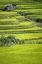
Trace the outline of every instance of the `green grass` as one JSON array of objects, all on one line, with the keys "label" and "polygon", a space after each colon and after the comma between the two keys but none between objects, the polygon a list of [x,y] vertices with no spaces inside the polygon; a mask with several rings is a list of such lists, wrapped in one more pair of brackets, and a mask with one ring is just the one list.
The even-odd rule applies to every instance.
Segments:
[{"label": "green grass", "polygon": [[[19,31],[29,30],[33,31],[31,30],[41,30],[42,32],[42,28],[40,27],[32,27],[30,28],[23,28],[21,29],[17,28],[19,29],[11,28],[10,27],[11,30],[8,29],[8,30],[7,29],[3,30],[1,28],[0,32],[3,31]],[[12,25],[12,27],[13,27],[13,26]],[[4,28],[3,27],[3,29],[4,29]]]},{"label": "green grass", "polygon": [[[11,34],[8,34],[9,32],[6,34],[7,33],[3,34],[0,34],[0,37],[3,35],[7,37],[7,36],[11,36],[10,35],[15,37],[17,39],[23,40],[27,39],[38,38],[42,37],[42,33],[29,33],[25,34],[27,33],[23,34],[25,33],[21,34],[12,34],[12,31]],[[6,30],[6,32],[7,32],[7,31]],[[3,31],[3,33],[4,33],[4,32]]]},{"label": "green grass", "polygon": [[41,9],[42,8],[42,4],[34,4],[36,5],[32,4],[27,4],[29,5],[17,5],[17,9]]},{"label": "green grass", "polygon": [[[28,21],[17,22],[19,21],[15,19],[9,19],[5,20],[7,19],[2,19],[1,21],[0,19],[0,23],[4,22],[2,23],[6,22],[5,23],[11,21],[12,22],[13,20],[13,24],[14,25],[9,24],[11,25],[0,25],[0,27],[3,26],[1,27],[7,26],[5,27],[12,26],[28,26],[36,23],[32,21],[28,22]],[[16,20],[16,23],[14,23],[15,22]],[[8,20],[9,20],[10,21],[8,21]]]},{"label": "green grass", "polygon": [[8,0],[3,1],[5,0],[0,0],[0,2],[18,2],[20,0],[12,0],[10,1],[11,0],[6,1]]},{"label": "green grass", "polygon": [[26,16],[32,19],[36,19],[38,18],[42,19],[42,15],[28,15]]},{"label": "green grass", "polygon": [[20,12],[18,11],[23,12],[32,12],[33,14],[33,12],[37,13],[38,12],[42,12],[42,9],[26,9],[28,10],[24,9],[26,10],[23,9],[21,10],[16,10],[16,12]]},{"label": "green grass", "polygon": [[14,34],[14,36],[18,39],[22,40],[27,39],[37,38],[42,37],[42,33],[28,33],[26,34]]},{"label": "green grass", "polygon": [[16,17],[15,19],[0,19],[0,21],[16,21]]},{"label": "green grass", "polygon": [[17,12],[2,12],[1,10],[0,14],[17,14]]},{"label": "green grass", "polygon": [[22,45],[16,45],[9,47],[0,47],[0,64],[42,64],[42,43],[41,45],[35,44],[36,45],[32,44],[33,45],[29,44],[24,44]]},{"label": "green grass", "polygon": [[[1,29],[0,28],[0,32],[8,32],[6,33],[11,32],[15,31],[14,32],[16,31],[21,31],[19,32],[23,31],[27,31],[25,30],[31,31],[35,31],[33,32],[40,30],[42,31],[42,28],[40,27],[38,27],[26,28],[23,29],[22,27],[22,29],[16,28],[17,29],[13,28],[13,25],[12,28],[7,27],[10,29],[6,29],[4,26],[3,30]],[[2,28],[2,27],[1,26],[1,28]]]},{"label": "green grass", "polygon": [[[0,0],[0,2],[19,2],[24,1],[24,2],[26,1],[24,0],[19,1],[21,0],[10,0],[12,1],[8,0],[9,1],[5,0]],[[27,1],[31,2],[32,1],[34,0],[26,0]]]},{"label": "green grass", "polygon": [[[11,35],[11,36],[14,36],[16,39],[19,39],[19,40],[26,40],[27,39],[28,40],[27,43],[28,43],[28,41],[30,41],[32,44],[21,44],[21,45],[14,45],[10,47],[0,47],[0,64],[42,64],[42,44],[36,44],[36,42],[42,42],[42,39],[40,39],[42,37],[42,27],[39,27],[34,25],[32,28],[31,25],[36,24],[33,20],[27,21],[25,20],[25,21],[21,21],[20,23],[18,19],[21,19],[21,20],[25,18],[25,16],[22,16],[16,12],[25,12],[27,14],[28,20],[30,18],[31,19],[41,18],[42,19],[42,2],[41,3],[40,2],[34,2],[34,0],[22,0],[20,1],[20,0],[0,0],[0,8],[4,8],[7,4],[11,2],[12,3],[16,4],[16,10],[14,10],[10,12],[7,12],[5,11],[3,12],[3,11],[0,11],[0,16],[2,19],[0,19],[0,37],[3,36],[7,37]],[[29,32],[26,33],[26,32],[24,33],[23,31],[31,30],[32,31],[34,30],[34,31],[41,30],[41,33],[39,32],[39,33],[29,33]],[[6,18],[3,19],[3,17],[1,17],[2,14],[4,16],[6,15]],[[30,28],[26,27],[26,26],[30,26]],[[35,39],[35,40],[29,40],[29,39]],[[16,35],[15,32],[18,32]],[[20,35],[18,31],[20,31]],[[19,27],[22,26],[22,28]],[[2,1],[3,3],[1,3]],[[7,18],[9,16],[9,18]],[[37,40],[35,38],[37,38]],[[33,43],[35,43],[34,45]],[[17,23],[14,23],[17,22]],[[2,30],[2,29],[4,29]],[[9,34],[9,33],[11,33]],[[26,43],[26,41],[25,42]],[[17,29],[16,28],[17,28]],[[21,32],[22,31],[22,32]],[[22,33],[23,32],[23,33]]]},{"label": "green grass", "polygon": [[[0,37],[3,36],[8,37],[6,36],[10,36],[10,35],[15,37],[17,39],[22,40],[26,40],[26,39],[29,40],[26,42],[28,43],[28,41],[30,41],[31,41],[32,44],[27,44],[15,45],[14,45],[10,47],[0,47],[0,64],[42,64],[42,44],[36,44],[37,41],[38,42],[42,42],[42,39],[38,39],[42,37],[42,32],[41,33],[40,32],[38,33],[28,33],[30,32],[26,33],[27,32],[24,33],[23,31],[29,30],[33,31],[34,30],[38,31],[36,30],[41,30],[42,31],[42,29],[42,27],[35,26],[35,25],[32,27],[31,26],[32,24],[36,24],[35,23],[35,22],[31,20],[29,21],[25,21],[27,20],[19,22],[18,18],[19,19],[21,19],[21,20],[25,18],[25,16],[22,16],[16,12],[25,12],[27,14],[28,20],[30,16],[30,20],[31,19],[41,18],[42,20],[42,1],[41,3],[37,2],[34,2],[34,0],[20,0],[22,1],[18,0],[0,0],[0,2],[4,2],[5,3],[0,3],[0,8],[4,7],[3,8],[8,4],[6,3],[12,2],[10,3],[15,3],[16,5],[16,10],[10,11],[12,12],[8,12],[4,11],[6,12],[0,11],[0,18],[2,14],[4,17],[6,15],[7,18],[9,15],[9,18],[0,19]],[[31,40],[28,39],[34,39],[37,38],[37,40]],[[26,27],[24,26],[30,26],[30,28]],[[21,30],[20,27],[20,26],[22,26]],[[16,35],[15,32],[18,32]],[[20,31],[20,35],[19,32],[18,31]],[[18,23],[13,23],[16,22]],[[36,43],[34,44],[32,43]]]}]

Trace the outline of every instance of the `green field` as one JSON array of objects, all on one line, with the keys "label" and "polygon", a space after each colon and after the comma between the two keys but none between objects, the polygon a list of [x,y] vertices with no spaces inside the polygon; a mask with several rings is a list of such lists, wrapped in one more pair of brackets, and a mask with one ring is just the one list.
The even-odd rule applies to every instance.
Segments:
[{"label": "green field", "polygon": [[[40,18],[39,19],[42,19],[42,1],[41,0],[39,1],[38,0],[36,1],[36,0],[22,0],[20,1],[20,0],[12,0],[10,1],[10,0],[7,1],[7,0],[0,0],[0,9],[4,8],[8,3],[13,3],[13,4],[16,4],[16,10],[14,10],[10,12],[9,11],[2,11],[0,10],[0,37],[1,37],[1,35],[7,35],[6,37],[10,34],[10,35],[13,35],[14,36],[15,33],[17,39],[20,39],[21,40],[21,39],[28,39],[33,37],[33,38],[37,38],[37,37],[39,38],[39,37],[42,37],[42,22],[41,23],[38,23],[36,22],[36,19]],[[30,35],[33,34],[34,35],[34,37]],[[19,36],[20,38],[18,38]],[[36,32],[36,35],[35,35]],[[29,37],[28,34],[29,34]],[[39,35],[40,34],[40,35]],[[17,36],[18,35],[18,36]],[[37,35],[37,36],[36,35]],[[27,37],[26,36],[27,36]],[[36,37],[35,37],[36,36]]]},{"label": "green field", "polygon": [[[0,7],[1,9],[5,7],[8,3],[12,3],[16,4],[16,10],[10,11],[12,12],[2,11],[0,9],[0,38],[2,35],[7,37],[8,36],[10,35],[15,37],[17,39],[22,40],[35,38],[41,38],[42,36],[42,21],[41,23],[37,23],[36,20],[37,18],[42,19],[42,1],[40,0],[40,3],[38,0],[38,2],[34,0],[22,0],[24,1],[20,0],[22,1],[18,0],[10,0],[12,1],[8,0],[9,1],[5,0],[3,1],[1,0],[0,1]],[[40,39],[38,39],[38,40],[39,40]]]},{"label": "green field", "polygon": [[29,44],[25,44],[21,45],[16,45],[9,47],[0,47],[0,64],[42,64],[42,44],[38,45],[40,44],[31,44],[33,45]]},{"label": "green field", "polygon": [[[42,0],[0,0],[0,60],[0,64],[42,64]],[[10,4],[8,3],[16,4],[16,9],[10,12],[8,11],[2,11],[1,9],[2,9],[8,5],[6,4]],[[41,21],[37,22],[37,19],[41,19]]]}]

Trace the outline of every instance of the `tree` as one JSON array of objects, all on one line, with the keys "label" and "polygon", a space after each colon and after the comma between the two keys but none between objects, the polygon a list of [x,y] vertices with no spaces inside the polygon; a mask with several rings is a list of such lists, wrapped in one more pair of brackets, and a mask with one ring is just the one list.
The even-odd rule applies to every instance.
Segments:
[{"label": "tree", "polygon": [[41,2],[42,0],[33,0],[37,2]]},{"label": "tree", "polygon": [[2,37],[0,39],[0,46],[8,46],[12,45],[16,43],[16,40],[14,36],[10,36],[6,37],[2,35]]},{"label": "tree", "polygon": [[11,44],[11,42],[15,43],[16,40],[14,36],[8,36],[7,38],[8,42],[10,42]]},{"label": "tree", "polygon": [[42,22],[42,19],[37,18],[36,21],[37,22]]},{"label": "tree", "polygon": [[4,46],[7,42],[7,38],[6,37],[2,35],[2,37],[0,39],[1,45],[0,46]]}]

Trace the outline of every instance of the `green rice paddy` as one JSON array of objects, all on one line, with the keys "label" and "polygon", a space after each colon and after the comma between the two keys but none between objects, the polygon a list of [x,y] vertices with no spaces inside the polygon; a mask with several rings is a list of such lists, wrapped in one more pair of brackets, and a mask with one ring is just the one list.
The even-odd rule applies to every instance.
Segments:
[{"label": "green rice paddy", "polygon": [[[42,44],[36,44],[36,42],[40,42],[38,43],[42,42],[42,22],[40,23],[41,22],[37,23],[36,20],[37,18],[42,19],[42,0],[41,2],[37,2],[33,0],[20,0],[22,1],[18,0],[0,0],[0,9],[1,9],[5,7],[8,3],[12,3],[16,4],[16,10],[10,11],[12,12],[2,11],[0,10],[0,38],[3,36],[8,37],[9,36],[13,36],[17,39],[20,40],[24,40],[25,42],[25,43],[20,45],[18,44],[14,44],[13,46],[7,47],[0,47],[0,64],[42,64]],[[31,42],[32,42],[32,44],[28,43]]]},{"label": "green rice paddy", "polygon": [[9,47],[0,47],[0,64],[42,64],[42,44],[31,44],[33,45],[29,44],[25,44],[21,45],[16,45]]}]

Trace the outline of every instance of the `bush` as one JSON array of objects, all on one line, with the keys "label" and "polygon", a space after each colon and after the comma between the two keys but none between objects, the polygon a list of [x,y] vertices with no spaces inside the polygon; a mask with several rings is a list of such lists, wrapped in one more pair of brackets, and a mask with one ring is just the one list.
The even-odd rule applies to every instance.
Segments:
[{"label": "bush", "polygon": [[42,44],[42,42],[38,42],[37,40],[36,44]]},{"label": "bush", "polygon": [[2,36],[0,39],[0,46],[8,46],[12,45],[16,43],[16,41],[15,37],[11,36],[5,37],[6,36]]},{"label": "bush", "polygon": [[37,18],[36,21],[37,22],[42,22],[42,19]]},{"label": "bush", "polygon": [[37,2],[42,2],[42,0],[33,0]]},{"label": "bush", "polygon": [[3,45],[7,44],[7,38],[4,36],[3,35],[0,39],[0,43],[1,41],[0,46],[5,46]]},{"label": "bush", "polygon": [[22,16],[26,16],[28,14],[24,12],[18,12],[18,14],[20,14]]}]

